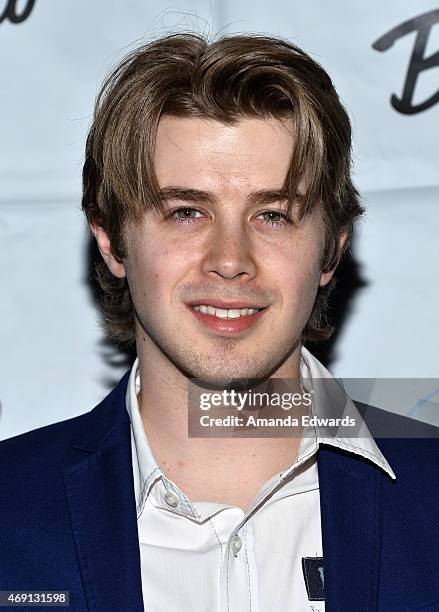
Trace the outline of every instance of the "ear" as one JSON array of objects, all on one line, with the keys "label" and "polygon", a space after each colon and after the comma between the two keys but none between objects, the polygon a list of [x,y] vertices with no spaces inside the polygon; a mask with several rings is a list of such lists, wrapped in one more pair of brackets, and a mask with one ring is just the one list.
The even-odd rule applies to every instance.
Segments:
[{"label": "ear", "polygon": [[[327,271],[321,273],[320,279],[319,286],[326,286],[330,281],[339,263],[338,260],[331,270]],[[348,236],[348,232],[344,230],[340,233],[338,241],[339,245],[338,253],[341,255]]]},{"label": "ear", "polygon": [[110,271],[115,277],[122,278],[126,277],[126,273],[124,264],[116,259],[112,253],[110,239],[106,231],[100,226],[90,224],[90,228],[97,242],[100,253]]}]

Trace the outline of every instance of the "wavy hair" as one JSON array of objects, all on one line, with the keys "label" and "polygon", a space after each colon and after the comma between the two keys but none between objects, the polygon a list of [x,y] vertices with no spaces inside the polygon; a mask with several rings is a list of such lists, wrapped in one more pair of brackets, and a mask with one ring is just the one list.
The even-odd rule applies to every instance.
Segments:
[{"label": "wavy hair", "polygon": [[[284,186],[289,214],[301,177],[306,173],[308,186],[301,205],[300,215],[306,215],[320,202],[325,229],[322,270],[333,270],[341,258],[338,239],[342,231],[348,235],[343,251],[349,246],[354,221],[364,212],[351,179],[351,128],[349,118],[328,75],[322,67],[301,49],[286,40],[258,35],[241,35],[227,36],[211,41],[197,34],[178,33],[151,41],[127,55],[106,79],[96,100],[93,121],[87,138],[83,176],[82,207],[89,223],[103,227],[109,235],[114,257],[121,262],[126,256],[124,226],[128,220],[138,221],[146,209],[163,209],[153,163],[156,134],[160,119],[165,115],[206,118],[233,125],[242,117],[292,119],[296,140]],[[100,289],[99,303],[105,328],[110,338],[123,345],[133,345],[135,341],[134,309],[127,281],[113,276],[102,259],[96,262],[96,276]],[[316,341],[328,338],[333,330],[325,315],[328,297],[335,284],[334,276],[327,286],[319,287],[310,317],[302,333],[303,341]]]}]

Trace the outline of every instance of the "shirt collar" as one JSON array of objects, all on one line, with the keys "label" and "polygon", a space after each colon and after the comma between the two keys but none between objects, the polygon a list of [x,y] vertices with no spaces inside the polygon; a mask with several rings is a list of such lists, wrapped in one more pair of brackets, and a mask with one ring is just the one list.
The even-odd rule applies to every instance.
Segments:
[{"label": "shirt collar", "polygon": [[146,491],[155,479],[160,476],[162,472],[153,454],[148,441],[141,417],[137,398],[140,391],[140,376],[138,364],[138,358],[136,358],[132,367],[127,389],[126,398],[127,409],[131,422],[131,440],[136,507],[138,512]]},{"label": "shirt collar", "polygon": [[[306,431],[302,438],[298,453],[298,461],[309,455],[315,445],[327,444],[361,456],[371,461],[385,471],[392,479],[396,479],[395,474],[374,440],[364,420],[353,402],[342,389],[341,385],[311,352],[302,346],[301,351],[300,368],[302,381],[305,387],[310,384],[311,388],[304,389],[312,392],[313,400],[311,407],[311,416],[325,416],[333,399],[331,393],[335,388],[340,389],[343,400],[343,414],[338,416],[350,416],[357,425],[355,437],[344,437],[338,433],[334,436],[328,436],[328,430],[323,427],[316,426]],[[324,379],[329,380],[329,384],[321,384]]]},{"label": "shirt collar", "polygon": [[[396,479],[395,474],[375,442],[364,421],[351,399],[345,396],[346,400],[343,416],[348,415],[354,418],[357,423],[361,423],[359,436],[346,438],[338,435],[328,436],[325,431],[316,426],[308,429],[301,439],[297,459],[293,466],[282,473],[282,478],[286,478],[291,474],[292,469],[303,463],[316,452],[320,444],[328,444],[365,458],[369,460],[384,470],[391,478]],[[140,390],[140,377],[137,358],[132,367],[127,389],[126,403],[131,422],[131,439],[136,506],[138,512],[142,505],[146,493],[153,482],[163,474],[151,450],[143,425],[139,410],[137,397]],[[303,346],[301,350],[300,368],[302,380],[306,391],[310,391],[306,386],[311,384],[315,381],[323,379],[335,380],[328,370]],[[325,408],[330,400],[326,386],[320,384],[313,387],[313,402],[311,408],[311,416],[318,415],[323,417]]]}]

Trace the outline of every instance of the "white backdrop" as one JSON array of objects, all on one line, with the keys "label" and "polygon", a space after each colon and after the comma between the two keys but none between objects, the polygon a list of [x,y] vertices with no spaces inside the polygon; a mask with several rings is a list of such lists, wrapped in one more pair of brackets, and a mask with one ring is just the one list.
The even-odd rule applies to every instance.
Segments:
[{"label": "white backdrop", "polygon": [[[354,255],[368,284],[354,298],[352,311],[336,345],[336,358],[330,369],[339,377],[439,377],[438,282],[439,189],[438,136],[439,102],[420,112],[400,113],[390,103],[391,94],[401,98],[414,45],[418,36],[421,67],[431,66],[415,75],[413,97],[405,96],[406,111],[431,98],[439,89],[439,4],[425,0],[351,3],[347,0],[271,1],[253,0],[250,12],[248,3],[226,0],[211,2],[181,1],[170,9],[165,3],[137,0],[118,2],[112,0],[0,1],[0,136],[0,278],[2,290],[0,304],[0,439],[90,410],[124,371],[107,363],[97,316],[85,281],[86,231],[80,208],[82,159],[86,132],[90,124],[95,95],[108,69],[129,50],[152,36],[191,28],[209,33],[258,32],[286,37],[301,45],[328,70],[351,116],[354,129],[355,179],[368,210],[359,228]],[[400,29],[383,40],[383,36],[409,20],[414,20],[403,36]],[[438,409],[420,417],[439,424]],[[29,16],[17,24],[27,7]],[[422,49],[422,34],[429,37]]]}]

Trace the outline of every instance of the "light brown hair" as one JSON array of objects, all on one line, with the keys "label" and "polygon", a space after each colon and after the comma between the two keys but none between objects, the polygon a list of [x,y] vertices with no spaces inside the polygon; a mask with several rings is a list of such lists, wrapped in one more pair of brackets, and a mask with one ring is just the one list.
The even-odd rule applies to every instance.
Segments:
[{"label": "light brown hair", "polygon": [[[290,118],[295,129],[296,141],[284,187],[290,213],[300,178],[306,173],[308,186],[301,208],[301,215],[308,214],[317,203],[321,205],[325,229],[325,239],[322,270],[333,270],[342,256],[337,242],[340,232],[346,231],[348,235],[344,250],[348,247],[354,222],[363,212],[357,192],[351,181],[351,128],[349,118],[326,71],[301,49],[286,40],[257,35],[226,36],[211,42],[199,35],[178,33],[149,42],[126,56],[105,81],[96,101],[93,122],[88,135],[83,173],[83,191],[82,206],[89,223],[104,227],[110,238],[113,255],[121,262],[127,254],[123,231],[127,220],[138,221],[146,210],[152,208],[163,209],[153,163],[155,140],[159,121],[165,115],[208,118],[228,124],[236,123],[241,117],[264,118]],[[97,278],[101,289],[100,306],[108,335],[121,344],[132,345],[135,340],[134,310],[126,279],[118,279],[111,274],[101,258],[96,265]],[[325,318],[328,297],[335,283],[334,277],[326,287],[319,287],[311,315],[302,333],[302,339],[314,341],[328,338],[333,330]]]}]

